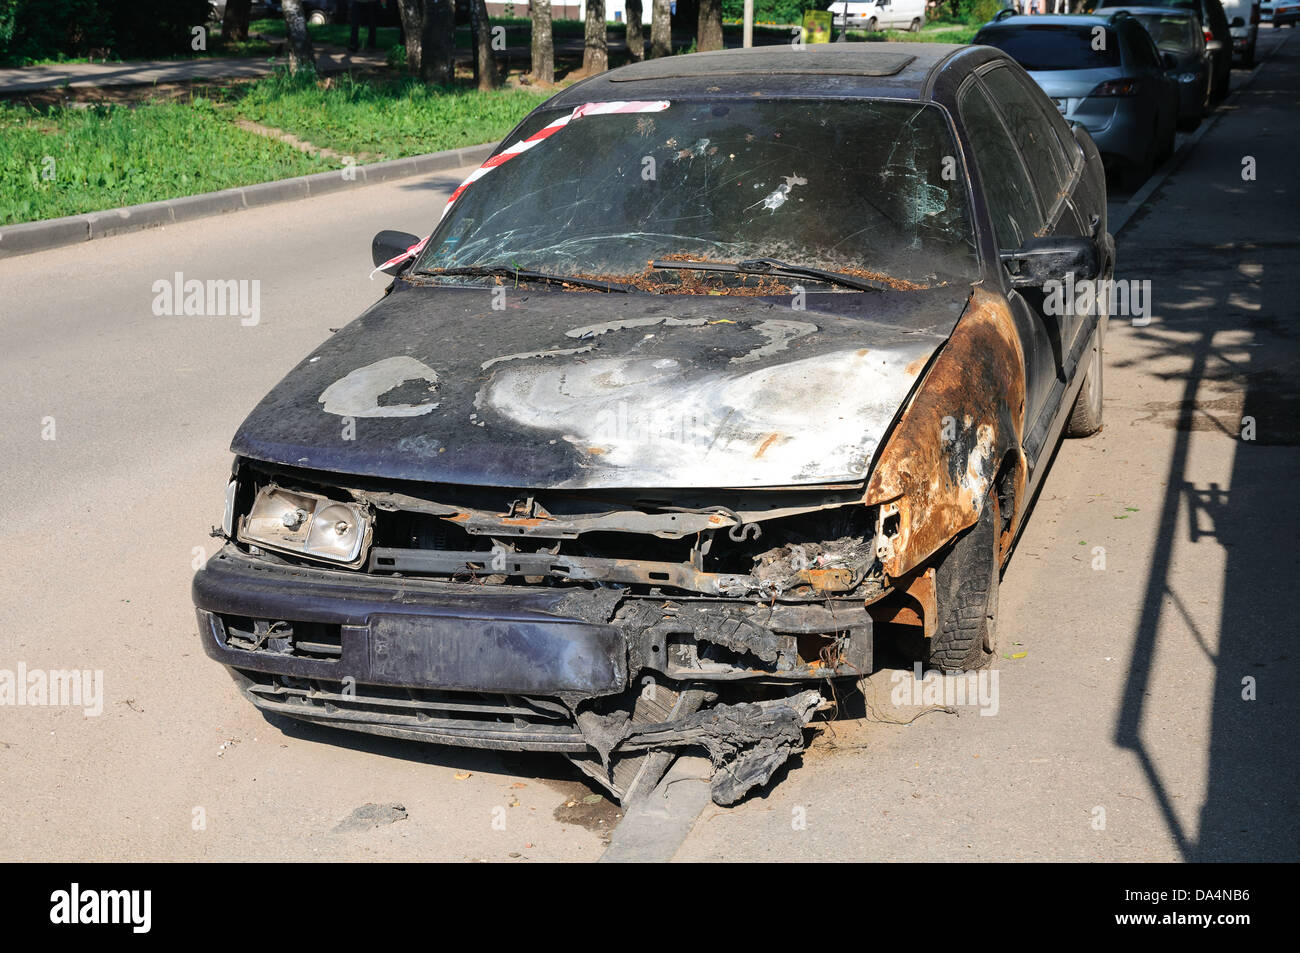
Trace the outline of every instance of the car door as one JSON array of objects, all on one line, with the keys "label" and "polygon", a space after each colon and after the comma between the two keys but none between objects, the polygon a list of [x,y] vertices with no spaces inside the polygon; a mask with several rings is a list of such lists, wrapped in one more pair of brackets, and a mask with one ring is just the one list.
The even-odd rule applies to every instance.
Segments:
[{"label": "car door", "polygon": [[[1062,118],[1056,108],[1030,77],[1001,64],[980,77],[1000,112],[1029,170],[1044,216],[1043,234],[1064,237],[1095,236],[1092,221],[1081,221],[1071,199],[1082,159],[1076,143],[1068,156],[1051,122]],[[1095,308],[1052,308],[1055,313],[1047,313],[1048,296],[1035,289],[1023,289],[1024,298],[1040,313],[1051,337],[1058,370],[1065,381],[1072,381],[1096,318]],[[1078,274],[1075,278],[1097,279],[1096,274]]]},{"label": "car door", "polygon": [[[1042,234],[1046,220],[1027,167],[987,90],[971,75],[957,92],[957,107],[965,141],[979,177],[979,186],[998,248],[1004,250],[1021,248],[1027,240]],[[1048,413],[1058,379],[1054,341],[1042,313],[1030,305],[1023,295],[1004,283],[1025,358],[1026,418],[1025,451],[1032,462],[1044,441],[1041,437],[1032,445],[1029,440],[1035,421],[1053,415]]]},{"label": "car door", "polygon": [[1163,143],[1171,132],[1171,127],[1176,124],[1178,91],[1177,81],[1163,62],[1159,51],[1147,30],[1138,23],[1124,24],[1125,30],[1123,38],[1126,45],[1126,63],[1134,74],[1140,74],[1151,96],[1151,107],[1156,119],[1154,125],[1158,143]]}]

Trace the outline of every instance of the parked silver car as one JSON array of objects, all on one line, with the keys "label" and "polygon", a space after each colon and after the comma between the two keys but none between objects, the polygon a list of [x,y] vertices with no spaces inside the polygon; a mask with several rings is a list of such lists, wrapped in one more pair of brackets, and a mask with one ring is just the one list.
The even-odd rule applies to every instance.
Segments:
[{"label": "parked silver car", "polygon": [[1108,167],[1122,173],[1132,188],[1146,179],[1155,165],[1172,153],[1178,112],[1178,84],[1166,71],[1177,66],[1172,57],[1163,58],[1139,21],[1126,11],[1105,15],[1060,15],[1016,16],[1006,11],[979,31],[973,42],[1000,48],[1023,66],[1052,100],[1068,121],[1082,125],[1094,140]]}]

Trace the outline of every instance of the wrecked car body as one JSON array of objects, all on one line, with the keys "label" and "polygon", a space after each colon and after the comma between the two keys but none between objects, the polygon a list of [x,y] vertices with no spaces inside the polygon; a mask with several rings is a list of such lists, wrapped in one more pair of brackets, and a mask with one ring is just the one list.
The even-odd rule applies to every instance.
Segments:
[{"label": "wrecked car body", "polygon": [[[456,194],[431,238],[374,252],[395,277],[381,300],[302,361],[255,409],[235,436],[220,550],[195,577],[193,591],[203,645],[261,710],[358,731],[444,744],[561,753],[626,803],[651,791],[679,749],[702,748],[714,763],[713,799],[729,805],[764,784],[804,743],[806,726],[875,666],[877,637],[901,628],[920,634],[935,665],[976,668],[992,659],[997,580],[1057,438],[1100,426],[1100,352],[1105,313],[1057,316],[1042,307],[1044,284],[1072,269],[1088,279],[1108,277],[1113,265],[1100,160],[1086,135],[1075,138],[1047,103],[1034,143],[1051,134],[1059,180],[1010,199],[991,181],[1023,147],[991,108],[980,75],[996,69],[1036,87],[1005,55],[985,48],[872,44],[869,49],[731,51],[636,64],[575,85],[539,108]],[[874,169],[873,190],[838,191],[857,162]],[[991,135],[1003,152],[995,165],[981,147]]]}]

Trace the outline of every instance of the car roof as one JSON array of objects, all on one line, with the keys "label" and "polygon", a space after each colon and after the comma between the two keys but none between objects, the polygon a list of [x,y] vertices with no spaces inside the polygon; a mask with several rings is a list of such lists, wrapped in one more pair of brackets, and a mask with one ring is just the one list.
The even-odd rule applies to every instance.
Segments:
[{"label": "car roof", "polygon": [[999,50],[968,45],[888,42],[875,43],[810,44],[798,49],[787,45],[732,49],[658,58],[631,64],[589,78],[557,94],[547,106],[566,107],[597,101],[706,98],[710,95],[769,96],[775,98],[893,98],[930,100],[934,80],[939,73],[954,70],[964,73],[990,59],[1005,57]]},{"label": "car roof", "polygon": [[1090,26],[1111,24],[1113,19],[1113,12],[1107,15],[1077,14],[1015,15],[984,24],[979,31],[1002,29],[1010,27],[1036,27],[1045,28],[1059,25]]},{"label": "car roof", "polygon": [[1155,15],[1171,17],[1181,17],[1199,20],[1196,11],[1187,7],[1152,6],[1141,4],[1130,5],[1103,8],[1107,10],[1122,11],[1135,15]]}]

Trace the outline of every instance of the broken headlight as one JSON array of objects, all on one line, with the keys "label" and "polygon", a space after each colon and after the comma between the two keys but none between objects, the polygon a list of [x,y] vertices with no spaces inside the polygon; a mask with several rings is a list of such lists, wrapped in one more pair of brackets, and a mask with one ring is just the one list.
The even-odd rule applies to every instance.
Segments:
[{"label": "broken headlight", "polygon": [[356,567],[363,561],[371,534],[371,518],[363,507],[326,498],[318,495],[288,490],[272,485],[259,490],[248,514],[240,523],[239,540],[276,550]]}]

